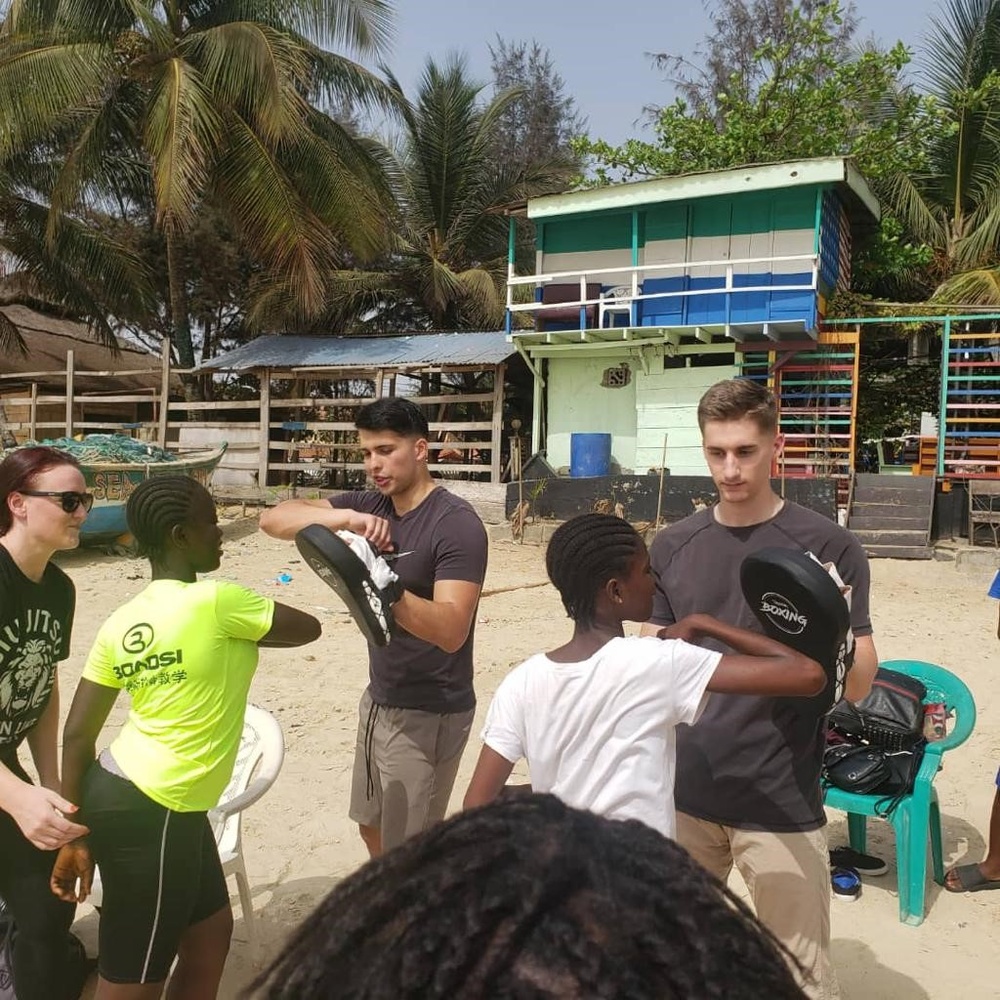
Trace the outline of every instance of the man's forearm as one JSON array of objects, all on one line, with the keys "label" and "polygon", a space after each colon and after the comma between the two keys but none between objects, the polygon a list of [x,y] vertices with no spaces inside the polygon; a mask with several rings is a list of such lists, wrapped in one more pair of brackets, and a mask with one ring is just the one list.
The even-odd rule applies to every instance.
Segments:
[{"label": "man's forearm", "polygon": [[861,701],[870,693],[872,685],[878,666],[878,656],[871,636],[856,637],[854,661],[845,681],[844,696],[848,701],[855,702]]},{"label": "man's forearm", "polygon": [[393,616],[400,625],[413,635],[450,653],[456,652],[466,642],[471,626],[471,620],[463,621],[466,616],[459,606],[449,602],[426,600],[406,590],[398,602],[392,606]]},{"label": "man's forearm", "polygon": [[794,650],[762,633],[730,625],[708,615],[697,615],[697,631],[702,635],[724,643],[736,653],[752,656],[769,657],[784,657],[799,656]]},{"label": "man's forearm", "polygon": [[311,504],[307,501],[289,500],[267,509],[260,515],[259,526],[262,531],[272,537],[284,540],[293,540],[298,531],[311,524],[321,524],[335,531],[349,529],[353,511],[343,508],[334,508],[328,504],[322,505]]}]

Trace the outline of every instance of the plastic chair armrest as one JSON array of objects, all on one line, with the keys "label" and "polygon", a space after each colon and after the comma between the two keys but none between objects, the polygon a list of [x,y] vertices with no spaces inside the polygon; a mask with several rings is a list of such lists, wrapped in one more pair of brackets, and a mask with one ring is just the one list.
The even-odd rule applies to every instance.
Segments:
[{"label": "plastic chair armrest", "polygon": [[943,750],[939,747],[941,743],[929,744],[925,751],[917,774],[914,780],[914,787],[919,783],[931,783],[941,766]]},{"label": "plastic chair armrest", "polygon": [[225,819],[244,810],[261,798],[273,784],[273,778],[259,775],[253,779],[245,790],[227,801],[218,805],[213,809],[209,811],[209,817],[212,821]]}]

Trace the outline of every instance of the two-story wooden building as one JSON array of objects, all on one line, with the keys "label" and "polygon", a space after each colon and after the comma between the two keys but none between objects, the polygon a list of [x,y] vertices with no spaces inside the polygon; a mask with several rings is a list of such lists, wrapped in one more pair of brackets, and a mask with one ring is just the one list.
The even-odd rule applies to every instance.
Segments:
[{"label": "two-story wooden building", "polygon": [[880,205],[849,159],[823,158],[640,181],[536,198],[515,210],[535,222],[537,238],[534,274],[516,274],[512,256],[508,282],[508,332],[534,373],[532,452],[542,451],[554,468],[570,467],[573,434],[611,433],[611,469],[639,473],[660,467],[666,438],[666,465],[673,475],[705,475],[694,408],[705,388],[724,377],[747,376],[767,379],[778,395],[787,444],[781,475],[848,475],[853,464],[858,350],[858,333],[821,333],[829,297],[850,285],[851,250],[856,239],[877,224]]}]

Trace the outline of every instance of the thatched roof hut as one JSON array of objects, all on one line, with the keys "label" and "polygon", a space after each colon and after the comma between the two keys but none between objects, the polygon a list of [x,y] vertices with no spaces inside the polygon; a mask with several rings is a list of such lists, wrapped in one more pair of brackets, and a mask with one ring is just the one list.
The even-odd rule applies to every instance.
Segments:
[{"label": "thatched roof hut", "polygon": [[[130,393],[160,388],[160,357],[141,349],[123,345],[117,354],[96,341],[87,324],[46,314],[18,304],[0,305],[0,311],[19,329],[28,349],[27,356],[16,352],[0,353],[0,373],[12,375],[25,372],[25,380],[4,380],[4,389],[36,383],[41,391],[64,391],[65,378],[36,374],[65,371],[68,351],[74,352],[74,386],[76,394],[99,393]],[[149,374],[127,374],[95,377],[87,372],[125,372],[148,370]],[[175,386],[179,389],[179,381],[174,377]]]}]

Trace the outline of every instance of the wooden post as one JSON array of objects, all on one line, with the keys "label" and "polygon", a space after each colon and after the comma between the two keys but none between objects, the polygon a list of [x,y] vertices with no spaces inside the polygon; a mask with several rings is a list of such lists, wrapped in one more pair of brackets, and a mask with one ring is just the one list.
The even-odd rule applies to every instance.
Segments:
[{"label": "wooden post", "polygon": [[270,401],[270,388],[271,368],[265,368],[260,377],[260,400],[259,415],[260,431],[258,479],[258,488],[265,489],[268,483],[269,445]]},{"label": "wooden post", "polygon": [[500,363],[494,370],[494,385],[491,440],[491,471],[490,482],[499,483],[501,479],[501,447],[503,427],[503,407],[504,397],[505,363]]},{"label": "wooden post", "polygon": [[385,372],[382,368],[377,369],[374,388],[374,395],[375,399],[382,399],[383,394]]},{"label": "wooden post", "polygon": [[73,435],[73,416],[74,410],[73,406],[74,396],[74,350],[67,350],[66,373],[66,403],[65,426],[65,436],[70,439]]},{"label": "wooden post", "polygon": [[161,366],[161,378],[158,423],[158,446],[162,449],[166,449],[169,409],[169,397],[171,358],[171,342],[169,337],[164,337],[162,343]]},{"label": "wooden post", "polygon": [[32,382],[30,394],[29,423],[29,432],[30,440],[35,441],[37,432],[37,410],[38,388],[37,382]]},{"label": "wooden post", "polygon": [[659,530],[661,517],[666,461],[668,435],[665,431],[664,435],[659,480],[659,484],[657,504],[654,526],[654,533]]}]

